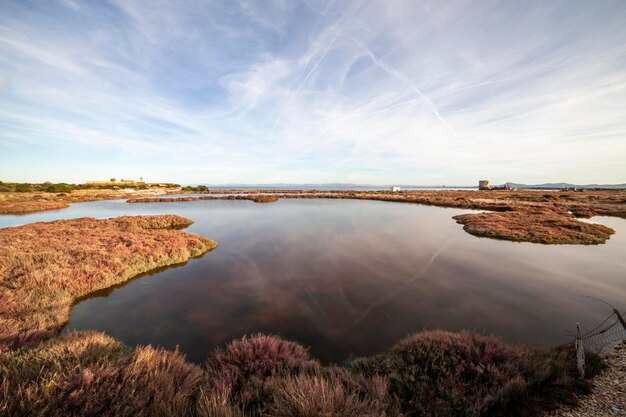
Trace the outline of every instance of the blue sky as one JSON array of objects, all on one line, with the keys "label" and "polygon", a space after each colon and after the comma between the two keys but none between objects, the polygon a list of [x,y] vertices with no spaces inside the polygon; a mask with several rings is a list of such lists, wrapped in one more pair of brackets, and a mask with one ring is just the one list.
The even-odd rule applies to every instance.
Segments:
[{"label": "blue sky", "polygon": [[220,0],[3,1],[0,16],[0,181],[81,181],[114,177],[190,183],[268,183],[473,184],[480,178],[531,183],[554,181],[613,183],[626,182],[626,4],[623,0],[571,1],[470,1],[386,0],[356,1]]}]

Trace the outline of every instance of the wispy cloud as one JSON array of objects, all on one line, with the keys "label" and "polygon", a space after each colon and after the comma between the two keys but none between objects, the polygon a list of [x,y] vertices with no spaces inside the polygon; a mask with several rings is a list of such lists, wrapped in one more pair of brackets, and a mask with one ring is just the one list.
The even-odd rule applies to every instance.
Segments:
[{"label": "wispy cloud", "polygon": [[626,33],[622,28],[626,12],[621,1],[481,3],[421,1],[359,2],[273,0],[260,7],[254,2],[217,0],[178,3],[156,0],[149,4],[137,1],[83,2],[60,0],[46,3],[5,2],[0,20],[0,178],[8,180],[81,180],[112,175],[112,171],[123,170],[123,175],[184,182],[337,182],[440,184],[472,184],[480,176],[502,181],[626,182],[626,106]]}]

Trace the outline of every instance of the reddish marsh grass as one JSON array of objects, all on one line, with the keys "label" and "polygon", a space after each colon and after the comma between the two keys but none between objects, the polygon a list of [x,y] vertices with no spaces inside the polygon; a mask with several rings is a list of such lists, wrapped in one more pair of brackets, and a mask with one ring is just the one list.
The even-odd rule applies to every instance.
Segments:
[{"label": "reddish marsh grass", "polygon": [[604,243],[615,232],[611,228],[598,224],[587,223],[576,220],[573,215],[546,210],[525,210],[519,211],[467,214],[453,217],[457,222],[464,225],[464,231],[476,236],[515,241],[525,241],[546,244],[579,244],[592,245]]},{"label": "reddish marsh grass", "polygon": [[125,217],[103,220],[88,218],[29,224],[24,226],[0,229],[0,348],[16,347],[32,339],[44,338],[54,333],[67,321],[70,308],[75,300],[91,292],[123,282],[137,275],[159,267],[182,262],[214,248],[217,243],[195,235],[172,230],[190,225],[191,221],[182,217],[170,215]]}]

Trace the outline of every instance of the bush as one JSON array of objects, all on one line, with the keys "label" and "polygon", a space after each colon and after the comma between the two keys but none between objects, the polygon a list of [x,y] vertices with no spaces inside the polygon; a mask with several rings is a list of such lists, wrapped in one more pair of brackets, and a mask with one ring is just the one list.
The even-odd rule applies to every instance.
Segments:
[{"label": "bush", "polygon": [[68,334],[43,344],[39,347],[0,355],[0,372],[4,377],[0,391],[4,394],[0,402],[0,415],[56,416],[187,416],[195,412],[196,400],[203,375],[201,368],[188,362],[177,350],[173,352],[149,347],[137,347],[128,355],[123,355],[122,344],[103,334],[95,332],[82,332]]},{"label": "bush", "polygon": [[[465,331],[458,333],[431,331],[416,334],[401,341],[387,354],[355,361],[352,367],[354,371],[367,375],[379,374],[388,376],[390,394],[399,400],[403,410],[410,416],[528,416],[539,415],[543,409],[555,407],[558,403],[575,401],[575,394],[587,392],[589,384],[576,378],[575,361],[573,347],[561,347],[546,351],[535,350],[508,345],[498,338]],[[598,358],[590,354],[588,367],[591,374],[598,370]]]},{"label": "bush", "polygon": [[312,373],[320,369],[320,363],[310,358],[308,351],[299,344],[283,340],[278,337],[258,334],[249,338],[245,337],[232,342],[223,350],[218,350],[206,361],[206,367],[210,380],[210,385],[209,389],[211,393],[228,396],[232,402],[248,409],[253,408],[261,409],[269,395],[266,383],[269,377],[280,375],[294,375],[307,372]]},{"label": "bush", "polygon": [[59,183],[57,184],[44,184],[42,188],[42,192],[43,191],[51,193],[70,193],[72,192],[74,188],[72,185],[64,183]]},{"label": "bush", "polygon": [[[572,346],[561,346],[546,350],[535,350],[509,345],[496,338],[469,332],[454,333],[434,331],[420,333],[402,340],[387,353],[354,361],[351,368],[332,366],[323,367],[300,345],[271,336],[258,335],[233,341],[223,350],[217,350],[207,361],[204,369],[188,362],[178,351],[141,347],[129,351],[119,342],[99,332],[79,332],[66,334],[37,346],[0,354],[0,415],[15,416],[185,416],[228,417],[274,416],[306,417],[491,416],[538,416],[558,404],[575,402],[577,394],[586,393],[590,383],[577,379],[576,356]],[[595,355],[588,355],[587,371],[592,376],[600,370],[601,363]]]},{"label": "bush", "polygon": [[19,193],[27,192],[31,192],[32,190],[32,188],[30,184],[24,183],[22,184],[16,184],[14,188],[15,192],[21,192]]},{"label": "bush", "polygon": [[192,187],[194,186],[186,186],[182,188],[183,191],[187,191],[200,192],[208,191],[209,189],[208,187],[203,185]]}]

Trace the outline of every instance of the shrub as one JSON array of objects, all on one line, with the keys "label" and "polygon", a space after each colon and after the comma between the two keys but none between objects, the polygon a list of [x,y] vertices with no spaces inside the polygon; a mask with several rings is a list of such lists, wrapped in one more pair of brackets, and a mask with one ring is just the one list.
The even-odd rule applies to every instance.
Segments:
[{"label": "shrub", "polygon": [[206,363],[207,372],[210,378],[209,391],[211,395],[227,395],[233,404],[238,404],[248,409],[261,409],[270,395],[270,389],[266,385],[268,378],[278,375],[287,375],[308,372],[312,373],[320,369],[320,363],[310,358],[308,351],[299,344],[283,340],[278,337],[259,334],[251,337],[246,337],[233,341],[223,350],[216,350]]},{"label": "shrub", "polygon": [[[541,409],[553,407],[559,403],[575,401],[575,393],[586,392],[589,383],[577,380],[572,346],[543,351],[511,346],[497,338],[465,331],[458,333],[431,331],[416,334],[401,341],[387,354],[355,361],[353,370],[365,375],[380,374],[388,376],[390,393],[400,401],[403,410],[410,416],[527,416],[538,415]],[[591,354],[589,358],[590,373],[598,370],[598,359]]]},{"label": "shrub", "polygon": [[[124,351],[123,345],[114,339],[101,333],[89,331],[69,333],[33,348],[23,348],[12,352],[0,353],[0,373],[3,377],[0,387],[0,414],[11,416],[30,415],[28,416],[65,415],[57,409],[61,387],[70,375],[86,369],[107,367],[108,363],[120,357]],[[83,393],[75,392],[74,397],[81,399]]]},{"label": "shrub", "polygon": [[43,191],[51,193],[70,193],[72,192],[74,188],[72,185],[64,183],[59,183],[57,184],[44,184],[42,188],[42,192]]},{"label": "shrub", "polygon": [[[321,367],[300,345],[271,336],[258,335],[234,341],[211,356],[203,369],[186,361],[181,352],[140,346],[129,351],[119,342],[99,332],[79,332],[66,334],[36,346],[0,354],[0,415],[15,416],[188,416],[232,417],[255,416],[336,417],[377,416],[536,416],[558,404],[575,402],[576,395],[588,391],[589,383],[578,379],[576,373],[576,356],[572,346],[562,346],[543,351],[511,346],[496,338],[469,332],[453,333],[437,331],[416,334],[401,341],[387,353],[355,361],[350,369],[335,366]],[[588,355],[587,372],[593,376],[602,365],[596,356]]]},{"label": "shrub", "polygon": [[268,377],[279,371],[300,372],[319,368],[319,363],[311,359],[307,350],[299,344],[281,339],[277,337],[258,334],[251,337],[246,337],[233,341],[223,350],[218,350],[207,360],[207,368],[219,373],[226,370],[235,372],[238,376],[245,377],[251,376]]},{"label": "shrub", "polygon": [[38,347],[0,355],[0,371],[6,376],[2,384],[3,399],[0,399],[0,414],[7,415],[52,416],[188,416],[195,412],[196,400],[203,375],[201,368],[187,362],[182,354],[150,347],[137,347],[129,355],[123,356],[120,343],[101,333],[93,332],[81,332],[63,336]]},{"label": "shrub", "polygon": [[15,191],[18,192],[22,193],[25,192],[30,192],[32,189],[31,185],[26,183],[22,183],[24,184],[16,184],[14,188]]}]

